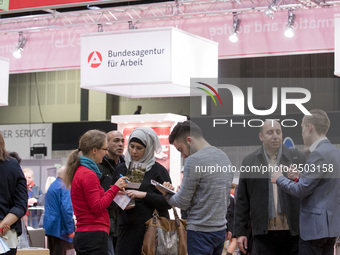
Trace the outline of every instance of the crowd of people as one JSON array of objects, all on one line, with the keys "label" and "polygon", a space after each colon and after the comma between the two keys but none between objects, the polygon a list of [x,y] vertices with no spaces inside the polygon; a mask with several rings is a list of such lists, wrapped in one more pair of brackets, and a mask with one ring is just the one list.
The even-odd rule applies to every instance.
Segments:
[{"label": "crowd of people", "polygon": [[[59,168],[56,179],[45,193],[43,222],[51,255],[65,255],[72,244],[77,254],[137,255],[141,253],[145,231],[145,222],[151,218],[155,209],[161,217],[169,218],[168,210],[172,207],[177,207],[186,212],[187,248],[188,255],[222,255],[226,239],[230,241],[226,253],[233,254],[237,248],[240,254],[259,255],[333,255],[336,239],[340,234],[340,151],[325,137],[331,124],[327,115],[323,110],[313,110],[303,117],[301,127],[304,144],[309,148],[308,153],[285,147],[282,143],[282,128],[278,121],[266,120],[259,133],[260,147],[243,159],[242,166],[258,166],[258,171],[241,172],[238,184],[233,184],[233,172],[223,171],[210,172],[197,170],[219,165],[230,169],[232,163],[223,151],[209,144],[203,135],[200,127],[191,121],[185,121],[177,124],[169,136],[169,141],[181,154],[185,161],[181,185],[174,195],[151,184],[152,179],[175,191],[168,170],[156,161],[155,154],[161,152],[162,148],[159,138],[152,128],[140,127],[133,130],[128,139],[127,150],[124,156],[124,135],[118,131],[111,131],[106,134],[98,130],[89,130],[80,138],[78,148],[70,153],[66,166]],[[9,156],[5,148],[4,139],[0,133],[0,184],[0,235],[11,250],[5,254],[16,254],[17,240],[21,232],[21,220],[27,212],[27,206],[38,202],[37,196],[42,192],[33,182],[33,172],[28,170],[22,171],[18,161]],[[116,196],[124,194],[130,198],[132,203],[123,210],[113,200]],[[273,168],[277,171],[266,171]]]}]

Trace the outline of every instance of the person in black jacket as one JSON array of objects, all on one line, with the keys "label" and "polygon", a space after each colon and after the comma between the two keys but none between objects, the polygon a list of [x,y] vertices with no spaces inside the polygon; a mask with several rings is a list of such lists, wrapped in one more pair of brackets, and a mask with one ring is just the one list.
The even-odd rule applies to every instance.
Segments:
[{"label": "person in black jacket", "polygon": [[[124,138],[122,133],[118,131],[111,131],[107,133],[108,150],[108,154],[104,156],[102,162],[97,165],[103,176],[100,179],[100,183],[106,192],[116,182],[114,182],[116,167],[120,164],[125,162],[123,154],[124,148]],[[110,217],[110,230],[108,244],[108,255],[115,255],[114,251],[116,244],[118,233],[118,223],[117,223],[119,208],[113,201],[108,208],[108,212]]]},{"label": "person in black jacket", "polygon": [[235,192],[237,185],[238,184],[232,183],[231,188],[228,208],[227,213],[227,229],[229,242],[227,248],[227,255],[232,255],[234,251],[236,248],[236,239],[233,234],[234,234],[234,214],[236,201],[235,198]]},{"label": "person in black jacket", "polygon": [[[249,230],[250,222],[252,227],[252,234],[254,238],[256,253],[262,255],[284,255],[294,255],[298,253],[299,230],[299,199],[287,194],[275,185],[270,182],[271,171],[282,171],[280,165],[289,166],[293,164],[301,164],[305,163],[305,155],[294,149],[289,149],[282,144],[282,131],[281,126],[276,120],[267,120],[261,128],[259,135],[262,145],[259,149],[244,158],[242,163],[237,195],[237,200],[235,214],[235,232],[238,248],[245,254],[248,246],[248,239],[246,235]],[[287,173],[282,173],[287,177]]]},{"label": "person in black jacket", "polygon": [[[118,166],[116,170],[116,180],[122,175],[129,177],[130,183],[126,189],[126,193],[130,198],[135,200],[135,206],[130,209],[121,210],[118,219],[118,237],[116,251],[116,255],[132,255],[141,254],[143,241],[146,228],[144,223],[153,216],[154,209],[157,209],[159,216],[169,218],[168,209],[172,208],[167,202],[164,197],[151,182],[152,179],[160,183],[167,182],[171,182],[168,172],[161,164],[157,163],[155,158],[154,153],[161,153],[162,147],[155,131],[148,127],[141,127],[133,130],[129,138],[128,149],[125,158],[125,163]],[[131,171],[132,166],[137,166],[134,172]]]},{"label": "person in black jacket", "polygon": [[28,193],[27,195],[26,180],[24,174],[17,160],[9,156],[5,148],[5,143],[2,135],[0,132],[0,188],[0,235],[11,250],[4,254],[16,254],[18,242],[18,238],[21,234],[22,228],[20,219],[25,215],[27,209]]}]

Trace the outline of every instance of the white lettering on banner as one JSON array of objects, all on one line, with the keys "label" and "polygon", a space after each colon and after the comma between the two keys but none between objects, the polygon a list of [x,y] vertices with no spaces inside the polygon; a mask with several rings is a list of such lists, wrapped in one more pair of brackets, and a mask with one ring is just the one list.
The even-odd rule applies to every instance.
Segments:
[{"label": "white lettering on banner", "polygon": [[14,51],[16,46],[14,44],[12,45],[1,45],[0,48],[0,53],[12,53]]},{"label": "white lettering on banner", "polygon": [[[232,27],[228,24],[224,24],[223,26],[219,27],[210,27],[209,32],[210,32],[210,36],[223,35],[230,35],[232,32]],[[239,33],[243,33],[246,34],[251,32],[251,28],[250,25],[240,25],[239,29]]]},{"label": "white lettering on banner", "polygon": [[[248,34],[253,32],[256,33],[260,33],[277,32],[279,29],[281,23],[282,25],[282,30],[286,29],[287,25],[287,21],[283,22],[278,22],[264,23],[256,21],[250,25],[240,25],[238,33],[243,34]],[[335,25],[334,19],[312,19],[308,20],[307,18],[301,18],[296,20],[294,24],[294,30],[307,30],[314,29],[333,28]],[[222,26],[210,27],[209,30],[210,36],[215,36],[230,35],[232,32],[232,27],[228,24],[223,24]]]},{"label": "white lettering on banner", "polygon": [[[57,36],[53,33],[51,43],[53,48],[66,48],[73,47],[71,48],[78,47],[79,47],[81,43],[80,42],[80,38],[79,34],[68,31],[66,36],[63,35],[66,34],[63,32],[57,33]],[[57,37],[58,37],[59,38],[54,38]],[[63,38],[65,37],[65,39]]]}]

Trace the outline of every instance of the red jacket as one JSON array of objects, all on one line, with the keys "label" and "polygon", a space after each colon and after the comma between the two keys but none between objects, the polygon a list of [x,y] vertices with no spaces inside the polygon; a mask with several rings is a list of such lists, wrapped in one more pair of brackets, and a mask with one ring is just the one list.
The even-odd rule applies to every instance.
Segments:
[{"label": "red jacket", "polygon": [[107,207],[111,204],[113,199],[119,191],[119,186],[113,185],[106,193],[100,185],[100,182],[95,172],[82,165],[77,168],[72,182],[71,191],[71,198],[74,212],[77,221],[76,226],[76,232],[89,231],[106,231],[109,235],[109,230],[110,222]]}]

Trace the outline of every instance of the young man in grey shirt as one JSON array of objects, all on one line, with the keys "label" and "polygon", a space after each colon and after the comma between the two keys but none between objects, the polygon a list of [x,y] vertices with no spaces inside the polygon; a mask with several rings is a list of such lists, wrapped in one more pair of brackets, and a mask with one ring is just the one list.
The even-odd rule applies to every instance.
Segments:
[{"label": "young man in grey shirt", "polygon": [[[189,208],[187,222],[187,247],[189,255],[209,254],[220,255],[223,249],[226,236],[226,215],[233,174],[231,170],[232,166],[228,156],[222,151],[211,145],[204,139],[200,128],[194,123],[190,121],[187,121],[177,124],[169,136],[169,140],[181,154],[183,158],[187,158],[184,168],[183,180],[178,192],[174,195],[164,193],[169,204],[185,210]],[[169,183],[165,182],[163,185],[173,190],[173,186]]]}]

